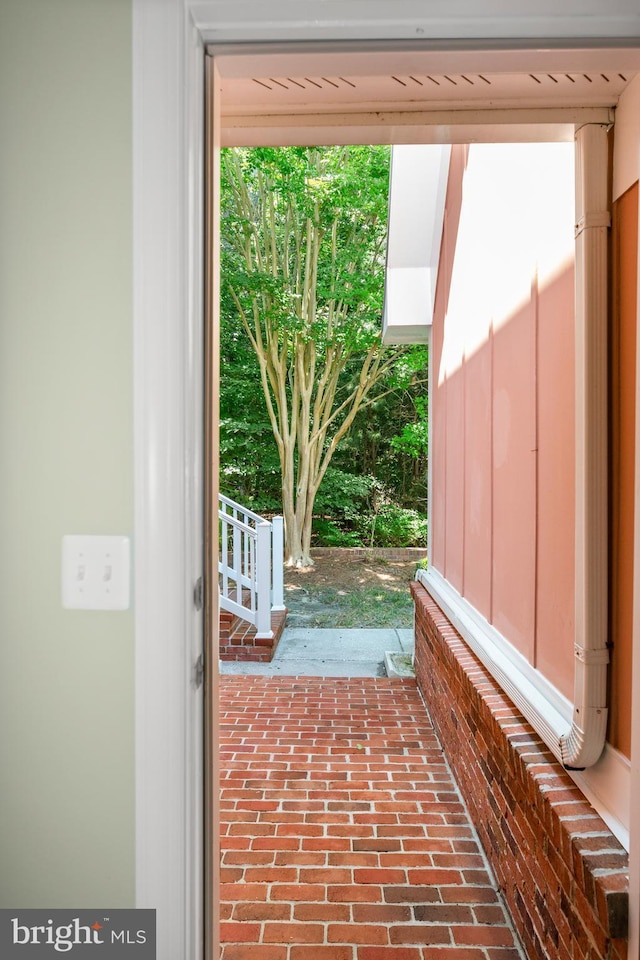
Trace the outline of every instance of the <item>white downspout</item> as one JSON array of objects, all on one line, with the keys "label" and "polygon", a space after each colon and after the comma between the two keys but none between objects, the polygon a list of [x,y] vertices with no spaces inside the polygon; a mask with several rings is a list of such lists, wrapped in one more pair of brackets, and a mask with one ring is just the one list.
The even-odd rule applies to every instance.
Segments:
[{"label": "white downspout", "polygon": [[575,436],[576,440],[575,628],[574,707],[571,730],[561,738],[562,761],[568,769],[589,767],[599,759],[605,744],[607,721],[608,610],[607,473],[607,372],[608,282],[607,255],[610,218],[608,206],[608,150],[607,125],[587,124],[576,131],[576,383]]}]

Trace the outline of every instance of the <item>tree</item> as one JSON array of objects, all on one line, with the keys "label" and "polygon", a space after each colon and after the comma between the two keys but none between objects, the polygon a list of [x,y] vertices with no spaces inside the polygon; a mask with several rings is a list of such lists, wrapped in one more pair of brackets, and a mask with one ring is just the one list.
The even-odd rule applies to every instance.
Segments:
[{"label": "tree", "polygon": [[280,463],[287,563],[301,565],[310,563],[311,528],[315,496],[339,442],[347,435],[358,412],[374,400],[402,349],[384,350],[381,341],[389,166],[389,147],[359,147],[230,149],[223,151],[221,213],[223,313],[238,318],[257,358],[261,385]]}]

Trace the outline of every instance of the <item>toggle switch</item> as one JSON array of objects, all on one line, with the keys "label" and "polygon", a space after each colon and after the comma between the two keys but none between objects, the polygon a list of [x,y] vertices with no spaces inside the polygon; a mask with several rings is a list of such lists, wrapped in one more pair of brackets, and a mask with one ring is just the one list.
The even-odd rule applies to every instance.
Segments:
[{"label": "toggle switch", "polygon": [[65,535],[62,541],[62,606],[67,609],[104,610],[127,610],[130,604],[130,540],[127,536],[79,535]]}]

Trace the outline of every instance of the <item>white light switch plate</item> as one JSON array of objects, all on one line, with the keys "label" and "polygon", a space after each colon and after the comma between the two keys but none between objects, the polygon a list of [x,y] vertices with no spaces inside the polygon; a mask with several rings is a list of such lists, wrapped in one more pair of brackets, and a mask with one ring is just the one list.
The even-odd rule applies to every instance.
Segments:
[{"label": "white light switch plate", "polygon": [[62,541],[62,605],[68,609],[101,610],[127,610],[130,603],[130,542],[127,536],[80,535],[65,535]]}]

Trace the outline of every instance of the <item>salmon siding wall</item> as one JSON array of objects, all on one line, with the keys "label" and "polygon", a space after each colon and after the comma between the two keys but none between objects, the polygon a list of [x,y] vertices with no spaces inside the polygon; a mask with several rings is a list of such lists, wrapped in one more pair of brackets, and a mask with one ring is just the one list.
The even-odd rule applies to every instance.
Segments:
[{"label": "salmon siding wall", "polygon": [[612,234],[611,413],[611,564],[611,644],[609,741],[625,755],[630,757],[631,673],[633,614],[633,561],[635,469],[635,426],[637,281],[638,232],[638,186],[637,182],[613,204]]},{"label": "salmon siding wall", "polygon": [[573,258],[573,149],[567,144],[520,144],[453,147],[432,338],[432,558],[434,567],[569,699],[573,693],[574,585],[574,281]]}]

